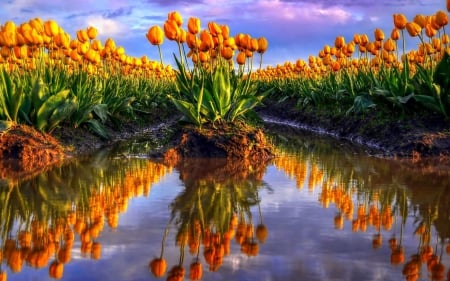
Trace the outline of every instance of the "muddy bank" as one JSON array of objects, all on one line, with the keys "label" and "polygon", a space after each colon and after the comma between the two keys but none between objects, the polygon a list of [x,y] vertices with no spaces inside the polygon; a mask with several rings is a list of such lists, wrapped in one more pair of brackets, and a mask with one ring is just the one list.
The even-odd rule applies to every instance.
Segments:
[{"label": "muddy bank", "polygon": [[450,159],[450,122],[438,115],[418,116],[408,119],[399,117],[394,121],[376,112],[358,115],[335,114],[318,110],[314,111],[303,111],[295,108],[295,101],[287,101],[280,103],[269,101],[265,101],[266,106],[258,108],[258,112],[262,118],[272,125],[288,126],[314,132],[319,134],[328,135],[338,139],[349,141],[357,145],[365,147],[370,154],[383,157],[420,159],[425,158],[431,158]]}]

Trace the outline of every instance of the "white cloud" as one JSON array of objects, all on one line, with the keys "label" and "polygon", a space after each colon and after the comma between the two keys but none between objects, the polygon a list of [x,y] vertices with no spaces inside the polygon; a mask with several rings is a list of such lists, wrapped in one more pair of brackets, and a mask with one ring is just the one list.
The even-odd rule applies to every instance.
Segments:
[{"label": "white cloud", "polygon": [[[101,37],[113,37],[111,38],[124,37],[129,32],[128,27],[123,23],[117,20],[105,18],[101,16],[91,16],[86,19],[86,26],[92,26],[98,29],[99,35]],[[82,28],[84,27],[79,27]]]}]

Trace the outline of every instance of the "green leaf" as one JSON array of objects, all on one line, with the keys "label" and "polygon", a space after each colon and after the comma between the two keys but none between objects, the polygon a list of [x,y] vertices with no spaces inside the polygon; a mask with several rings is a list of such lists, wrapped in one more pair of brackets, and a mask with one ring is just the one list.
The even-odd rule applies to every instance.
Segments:
[{"label": "green leaf", "polygon": [[56,108],[55,109],[52,113],[48,121],[47,128],[48,131],[52,131],[55,128],[62,122],[70,117],[72,113],[76,110],[76,103],[74,99],[70,99],[66,102],[65,102]]},{"label": "green leaf", "polygon": [[188,118],[189,121],[199,126],[201,125],[201,119],[195,108],[193,104],[185,101],[176,99],[170,96],[169,97],[169,98],[174,104],[179,111]]},{"label": "green leaf", "polygon": [[106,104],[96,104],[98,105],[94,105],[92,108],[93,111],[96,115],[101,121],[103,123],[105,123],[107,121],[108,117],[108,105]]},{"label": "green leaf", "polygon": [[47,129],[49,119],[54,110],[63,103],[64,103],[68,96],[70,91],[68,90],[64,90],[54,95],[50,96],[41,106],[38,110],[36,116],[36,128],[39,130],[43,131]]},{"label": "green leaf", "polygon": [[106,129],[102,123],[95,119],[91,119],[85,122],[87,124],[89,129],[96,134],[105,139],[109,139],[109,135]]}]

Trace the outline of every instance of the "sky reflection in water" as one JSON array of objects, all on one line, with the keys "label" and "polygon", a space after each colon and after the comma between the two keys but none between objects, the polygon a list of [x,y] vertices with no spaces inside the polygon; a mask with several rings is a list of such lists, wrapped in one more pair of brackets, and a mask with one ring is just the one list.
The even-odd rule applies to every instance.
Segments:
[{"label": "sky reflection in water", "polygon": [[[445,280],[450,266],[449,247],[450,228],[449,213],[450,197],[448,169],[434,170],[435,164],[412,165],[395,161],[367,157],[354,151],[336,149],[336,145],[328,140],[301,138],[294,138],[281,145],[280,157],[261,165],[247,162],[195,161],[169,165],[146,159],[126,159],[102,156],[55,169],[17,186],[1,185],[1,241],[3,246],[1,271],[7,272],[7,280],[55,280],[49,277],[49,265],[59,256],[58,249],[44,257],[39,266],[30,256],[30,252],[48,248],[48,231],[64,225],[62,233],[73,230],[74,240],[71,245],[61,235],[57,246],[71,246],[71,258],[64,263],[62,280],[166,280],[173,266],[181,265],[177,273],[184,269],[184,280],[190,280],[190,264],[198,260],[202,268],[202,280],[405,280],[408,273],[412,280]],[[156,278],[149,268],[149,263],[160,255],[166,227],[163,256],[167,267],[161,278]],[[23,262],[19,269],[10,259],[12,250],[5,247],[7,240],[16,240],[17,250],[21,249]],[[39,244],[37,239],[28,244],[19,239],[21,233],[28,231],[37,238],[36,219],[40,219],[41,237],[47,242]],[[102,244],[100,258],[93,259],[88,246],[92,241]],[[68,214],[74,214],[85,223],[85,228],[77,228]],[[99,225],[98,235],[83,236],[96,221]],[[263,228],[257,229],[262,223],[265,227],[267,238]]]}]

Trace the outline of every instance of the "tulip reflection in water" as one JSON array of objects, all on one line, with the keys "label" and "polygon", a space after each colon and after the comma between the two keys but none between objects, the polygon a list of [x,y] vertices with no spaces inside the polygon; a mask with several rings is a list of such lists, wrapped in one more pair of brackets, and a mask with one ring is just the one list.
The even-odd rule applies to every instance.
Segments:
[{"label": "tulip reflection in water", "polygon": [[[317,194],[319,203],[325,208],[335,207],[336,211],[333,221],[336,230],[340,231],[349,226],[354,235],[372,235],[371,249],[378,251],[384,247],[388,247],[390,255],[386,259],[393,267],[397,267],[405,280],[445,280],[450,278],[449,264],[444,261],[444,257],[450,253],[450,225],[448,220],[450,212],[450,186],[448,186],[448,171],[440,172],[433,169],[434,165],[425,163],[420,166],[416,164],[412,167],[406,163],[370,158],[362,158],[336,156],[332,148],[321,147],[320,155],[327,157],[316,158],[311,151],[297,151],[295,156],[291,153],[284,154],[280,152],[278,157],[273,160],[274,165],[295,181],[299,190],[307,186],[308,192]],[[415,229],[414,234],[417,239],[417,248],[406,247],[403,242],[407,225],[413,225]],[[383,244],[383,237],[388,237],[387,243]],[[306,149],[309,145],[297,145]],[[406,169],[416,168],[413,173]]]},{"label": "tulip reflection in water", "polygon": [[[265,171],[266,163],[250,163],[244,160],[208,159],[185,159],[178,162],[175,166],[186,188],[171,203],[171,216],[168,223],[174,225],[177,231],[175,236],[176,244],[180,251],[180,256],[178,261],[167,274],[167,280],[182,280],[184,273],[183,264],[185,252],[189,252],[192,257],[189,267],[189,279],[194,280],[200,280],[203,275],[203,269],[206,265],[209,271],[218,271],[222,265],[224,257],[231,255],[231,243],[238,243],[241,253],[247,256],[258,256],[260,244],[264,242],[269,234],[267,228],[263,223],[261,212],[259,206],[260,200],[258,195],[259,189],[263,186],[262,177]],[[253,218],[252,207],[258,207],[258,224],[255,229]],[[164,257],[159,257],[150,261],[150,266],[154,275],[158,277],[164,277],[160,274],[156,274],[152,265]]]},{"label": "tulip reflection in water", "polygon": [[[10,181],[0,185],[0,281],[6,281],[7,275],[6,266],[13,274],[19,274],[25,266],[41,269],[47,268],[50,278],[59,279],[63,277],[65,265],[72,261],[72,253],[80,251],[83,258],[100,259],[102,248],[99,236],[104,229],[105,221],[111,229],[117,228],[119,215],[127,210],[128,202],[132,198],[140,196],[148,196],[151,186],[169,171],[164,165],[140,159],[131,159],[128,163],[121,160],[112,160],[101,155],[95,159],[89,159],[90,163],[76,162],[48,171],[23,181]],[[75,240],[79,240],[81,245],[79,250],[74,248]]]}]

